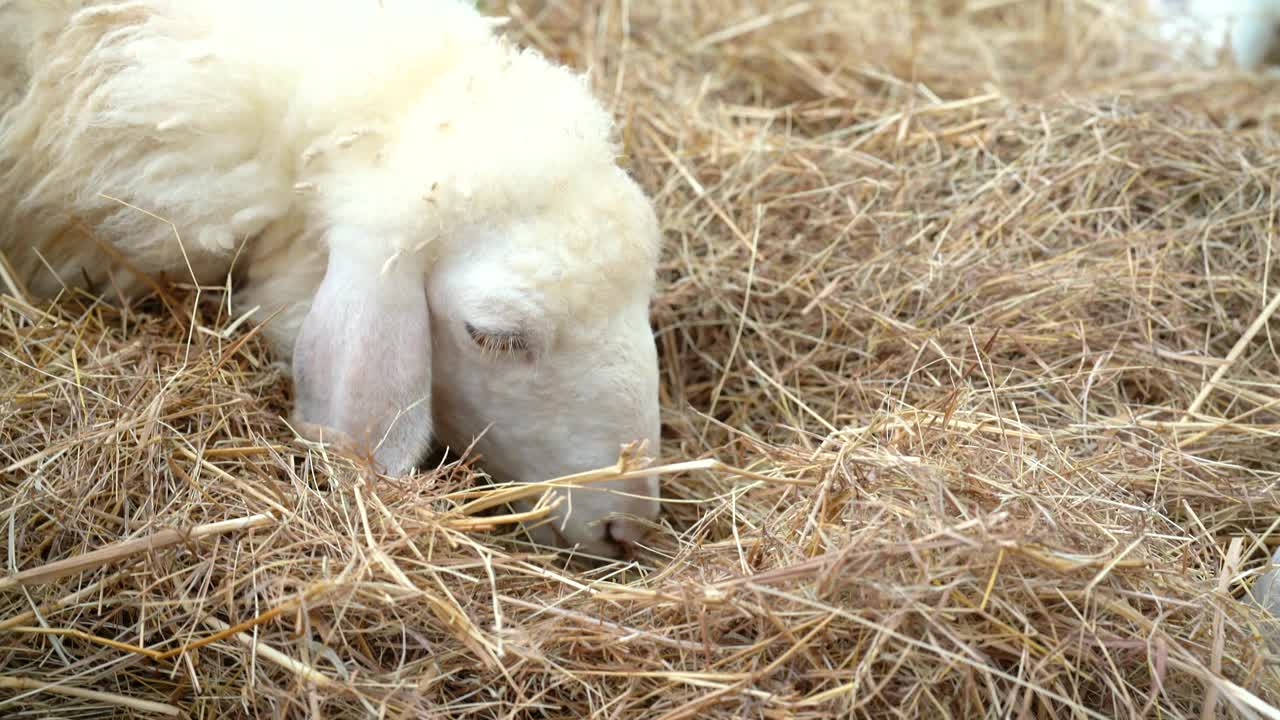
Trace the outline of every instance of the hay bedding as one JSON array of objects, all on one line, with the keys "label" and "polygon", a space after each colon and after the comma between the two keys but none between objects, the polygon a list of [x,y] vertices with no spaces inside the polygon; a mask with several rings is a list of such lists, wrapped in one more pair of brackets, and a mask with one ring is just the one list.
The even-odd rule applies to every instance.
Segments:
[{"label": "hay bedding", "polygon": [[595,66],[594,82],[627,121],[627,161],[658,199],[670,240],[655,315],[664,370],[665,461],[720,460],[665,473],[665,525],[634,563],[585,570],[522,540],[469,459],[448,458],[412,478],[388,479],[296,438],[282,420],[289,388],[253,333],[213,288],[172,287],[122,309],[72,295],[50,306],[0,298],[0,531],[8,580],[0,581],[0,714],[9,717],[191,716],[584,717],[1275,717],[1280,685],[1260,636],[1264,618],[1237,600],[1277,538],[1277,363],[1273,242],[1276,220],[1275,81],[1189,67],[1160,70],[1161,48],[1125,38],[1125,23],[1092,4],[923,2],[571,2],[510,8],[518,35],[569,63]]}]

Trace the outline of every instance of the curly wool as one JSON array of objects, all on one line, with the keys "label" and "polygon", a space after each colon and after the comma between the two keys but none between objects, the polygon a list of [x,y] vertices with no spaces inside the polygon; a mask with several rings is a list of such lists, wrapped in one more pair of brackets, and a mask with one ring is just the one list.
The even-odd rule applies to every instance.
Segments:
[{"label": "curly wool", "polygon": [[[0,84],[0,244],[31,293],[45,297],[70,284],[115,284],[129,293],[143,288],[125,267],[108,262],[94,238],[111,242],[143,272],[165,271],[203,283],[221,283],[235,263],[244,302],[264,308],[291,307],[270,334],[286,351],[325,268],[326,229],[336,224],[360,227],[378,258],[430,263],[433,250],[468,225],[549,226],[553,232],[523,232],[539,251],[527,269],[534,284],[552,284],[565,306],[588,313],[608,302],[598,296],[602,282],[632,289],[652,284],[657,252],[656,219],[640,190],[616,164],[612,121],[580,77],[493,35],[492,22],[461,1],[322,0],[305,4],[251,0],[142,0],[127,2],[17,0],[0,6],[0,66],[11,87]],[[546,263],[548,241],[560,262]]]}]

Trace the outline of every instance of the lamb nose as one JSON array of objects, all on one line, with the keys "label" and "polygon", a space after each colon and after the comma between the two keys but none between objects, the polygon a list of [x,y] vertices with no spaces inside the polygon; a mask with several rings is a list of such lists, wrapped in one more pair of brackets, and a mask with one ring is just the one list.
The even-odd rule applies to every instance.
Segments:
[{"label": "lamb nose", "polygon": [[607,537],[614,542],[625,547],[635,545],[647,534],[648,528],[642,523],[633,520],[618,518],[607,521],[606,526]]}]

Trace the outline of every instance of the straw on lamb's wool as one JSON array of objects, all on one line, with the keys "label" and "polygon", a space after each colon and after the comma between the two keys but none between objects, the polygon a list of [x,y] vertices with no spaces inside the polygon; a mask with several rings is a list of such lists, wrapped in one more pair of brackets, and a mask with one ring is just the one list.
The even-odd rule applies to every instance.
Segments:
[{"label": "straw on lamb's wool", "polygon": [[[666,458],[718,458],[753,474],[701,469],[664,474],[665,528],[635,565],[581,573],[511,536],[509,518],[478,513],[489,497],[468,460],[392,483],[295,441],[276,418],[286,387],[265,359],[262,342],[180,288],[141,308],[111,309],[74,296],[49,309],[6,298],[0,308],[0,485],[13,569],[30,570],[23,592],[0,588],[0,687],[0,713],[149,703],[159,710],[346,715],[433,710],[458,716],[699,717],[1242,717],[1280,699],[1280,682],[1259,634],[1265,617],[1237,600],[1277,540],[1277,318],[1265,315],[1275,293],[1276,80],[1220,69],[1168,66],[1166,49],[1132,39],[1135,26],[1086,4],[1007,3],[964,14],[959,3],[831,0],[785,6],[759,0],[641,3],[522,3],[510,11],[524,39],[592,73],[627,123],[628,163],[657,196],[670,240],[656,317],[663,354]],[[44,564],[110,548],[59,577]],[[111,548],[120,539],[152,537],[160,549]],[[201,528],[199,541],[177,542],[164,528]],[[207,527],[230,518],[257,529]]]}]

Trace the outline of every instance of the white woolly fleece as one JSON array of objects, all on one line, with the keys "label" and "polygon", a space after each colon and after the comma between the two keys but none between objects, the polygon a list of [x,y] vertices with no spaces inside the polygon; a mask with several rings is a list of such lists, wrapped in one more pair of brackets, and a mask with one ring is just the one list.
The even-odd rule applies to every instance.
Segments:
[{"label": "white woolly fleece", "polygon": [[[337,224],[360,227],[379,242],[362,250],[382,257],[424,251],[463,225],[544,219],[559,225],[560,266],[540,260],[528,270],[564,285],[564,302],[588,312],[602,301],[573,287],[598,288],[601,277],[628,288],[649,284],[656,259],[656,222],[639,191],[616,165],[611,120],[580,78],[492,35],[490,20],[455,0],[310,0],[305,3],[247,0],[17,1],[0,3],[0,68],[19,68],[17,89],[0,84],[0,145],[0,245],[39,296],[79,282],[84,270],[95,284],[107,280],[102,254],[83,230],[116,244],[143,270],[187,274],[188,262],[199,282],[221,282],[239,245],[248,242],[237,265],[250,273],[245,291],[256,305],[302,301],[315,283],[281,283],[280,262],[298,277],[323,273],[324,229]],[[117,283],[131,277],[116,266]]]}]

